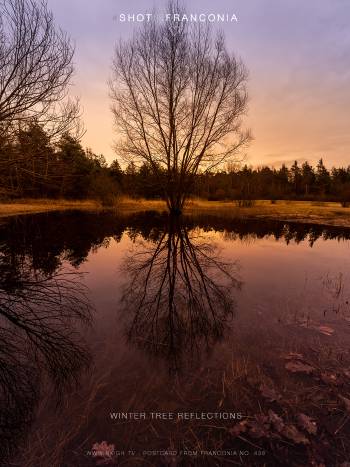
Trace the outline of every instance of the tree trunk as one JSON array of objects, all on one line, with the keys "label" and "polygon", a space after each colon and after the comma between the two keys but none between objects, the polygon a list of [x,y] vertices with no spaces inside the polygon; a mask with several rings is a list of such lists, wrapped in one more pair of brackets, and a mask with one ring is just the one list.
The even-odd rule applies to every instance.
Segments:
[{"label": "tree trunk", "polygon": [[170,214],[178,216],[182,214],[184,204],[187,196],[183,193],[172,193],[167,195],[167,204]]}]

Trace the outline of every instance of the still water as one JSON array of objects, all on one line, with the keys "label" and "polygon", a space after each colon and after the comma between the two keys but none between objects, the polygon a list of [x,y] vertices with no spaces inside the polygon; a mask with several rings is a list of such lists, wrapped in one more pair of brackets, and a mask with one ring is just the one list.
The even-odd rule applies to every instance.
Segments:
[{"label": "still water", "polygon": [[336,228],[278,222],[226,219],[201,215],[176,219],[152,212],[120,216],[110,213],[69,212],[17,217],[2,221],[0,228],[0,324],[0,429],[2,465],[26,466],[166,465],[339,465],[350,458],[349,433],[346,405],[349,400],[350,274],[350,231]]}]

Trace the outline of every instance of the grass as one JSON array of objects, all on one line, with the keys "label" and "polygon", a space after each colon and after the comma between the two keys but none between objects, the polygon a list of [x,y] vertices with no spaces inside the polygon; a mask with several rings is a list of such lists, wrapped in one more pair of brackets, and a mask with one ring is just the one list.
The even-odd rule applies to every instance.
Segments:
[{"label": "grass", "polygon": [[101,205],[97,201],[91,200],[75,200],[53,199],[21,199],[21,200],[2,202],[0,204],[0,217],[6,217],[16,215],[30,214],[50,211],[79,209],[80,210],[91,210],[100,209]]},{"label": "grass", "polygon": [[[268,200],[260,200],[256,202],[254,206],[249,208],[237,207],[234,202],[214,201],[208,201],[200,199],[193,199],[188,202],[185,208],[185,213],[192,214],[201,213],[205,213],[222,217],[239,218],[256,218],[300,222],[329,225],[346,227],[350,227],[350,209],[342,208],[339,203],[331,202],[288,201],[277,201],[274,205]],[[135,200],[125,198],[120,201],[119,210],[123,212],[134,212],[148,210],[166,210],[166,205],[163,201]]]},{"label": "grass", "polygon": [[[190,214],[205,213],[222,217],[255,218],[289,221],[346,227],[350,227],[350,209],[341,207],[339,203],[332,202],[288,201],[278,201],[273,204],[269,201],[261,200],[256,202],[253,207],[237,207],[234,202],[214,201],[208,201],[200,199],[192,199],[186,205],[185,212]],[[103,207],[98,201],[90,200],[74,200],[26,199],[0,203],[0,217],[58,210],[70,210],[74,209],[85,210],[118,209],[118,212],[127,213],[138,212],[149,210],[162,211],[166,210],[166,203],[160,200],[133,199],[123,196],[114,207]]]},{"label": "grass", "polygon": [[350,210],[341,207],[339,203],[331,202],[327,202],[320,204],[319,202],[299,201],[278,201],[274,204],[266,200],[257,201],[253,207],[246,208],[238,207],[233,202],[211,202],[200,200],[194,200],[187,206],[186,211],[191,213],[200,212],[205,212],[222,216],[255,218],[279,220],[341,226],[350,227]]}]

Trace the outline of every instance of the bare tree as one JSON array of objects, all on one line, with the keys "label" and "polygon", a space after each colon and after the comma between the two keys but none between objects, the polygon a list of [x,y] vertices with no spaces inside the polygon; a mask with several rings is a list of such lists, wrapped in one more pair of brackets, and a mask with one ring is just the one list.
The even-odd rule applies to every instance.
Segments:
[{"label": "bare tree", "polygon": [[0,125],[8,131],[15,130],[17,126],[33,120],[47,127],[52,136],[74,129],[80,131],[78,124],[79,120],[79,101],[68,99],[68,89],[73,70],[72,61],[74,50],[70,41],[65,33],[55,26],[53,16],[44,0],[0,0]]},{"label": "bare tree", "polygon": [[[143,24],[128,43],[121,41],[116,47],[113,65],[113,77],[110,84],[113,104],[112,108],[120,137],[116,147],[124,158],[136,161],[146,161],[158,175],[165,172],[164,192],[170,212],[180,213],[190,190],[193,177],[200,168],[208,171],[237,156],[237,151],[250,140],[249,132],[241,131],[241,118],[246,108],[247,100],[246,85],[247,71],[242,61],[227,51],[223,34],[213,35],[211,28],[203,23],[192,23],[180,21],[162,21],[154,14],[151,21]],[[175,0],[171,0],[168,7],[169,12],[183,15],[184,11]]]}]

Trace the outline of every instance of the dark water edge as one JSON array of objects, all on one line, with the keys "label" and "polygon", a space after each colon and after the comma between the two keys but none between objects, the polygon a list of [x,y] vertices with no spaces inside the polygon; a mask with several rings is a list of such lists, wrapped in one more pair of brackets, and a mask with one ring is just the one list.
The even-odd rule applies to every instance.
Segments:
[{"label": "dark water edge", "polygon": [[[112,213],[55,212],[11,218],[0,226],[0,305],[1,315],[0,384],[1,456],[5,465],[27,466],[164,465],[342,465],[350,458],[349,421],[350,406],[348,273],[350,229],[317,225],[273,221],[224,219],[206,215],[188,216],[175,220],[154,211],[118,217]],[[113,419],[111,413],[145,414],[145,419]],[[196,417],[202,414],[220,414],[214,419]],[[151,416],[162,412],[162,420]]]}]

